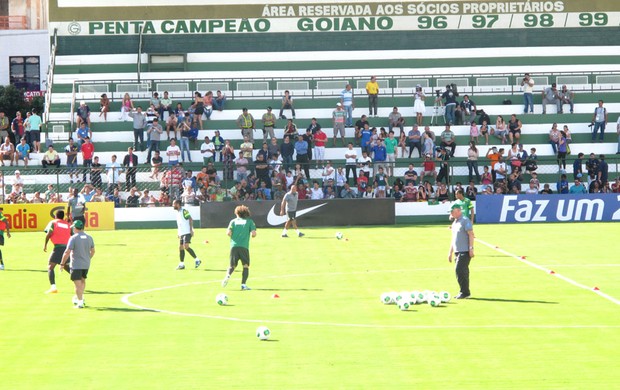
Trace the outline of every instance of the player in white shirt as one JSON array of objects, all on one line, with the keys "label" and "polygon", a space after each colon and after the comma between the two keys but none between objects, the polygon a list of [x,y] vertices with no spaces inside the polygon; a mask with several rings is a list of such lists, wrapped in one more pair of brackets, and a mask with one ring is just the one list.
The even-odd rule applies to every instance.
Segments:
[{"label": "player in white shirt", "polygon": [[180,262],[176,269],[181,270],[185,269],[184,260],[186,251],[195,259],[195,268],[199,268],[201,261],[196,255],[189,245],[194,234],[193,227],[193,220],[189,211],[182,206],[181,201],[177,199],[173,203],[174,210],[177,211],[176,219],[178,232],[178,236],[180,241],[179,246],[179,250]]}]

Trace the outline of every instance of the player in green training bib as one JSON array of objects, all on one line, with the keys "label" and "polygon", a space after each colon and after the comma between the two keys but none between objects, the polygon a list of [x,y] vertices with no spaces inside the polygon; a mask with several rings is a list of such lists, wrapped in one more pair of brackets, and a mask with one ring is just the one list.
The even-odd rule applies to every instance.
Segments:
[{"label": "player in green training bib", "polygon": [[240,259],[243,267],[241,290],[251,290],[246,284],[249,274],[250,259],[249,250],[250,237],[256,237],[256,226],[254,222],[250,217],[250,212],[248,206],[240,205],[235,208],[235,212],[236,218],[230,221],[227,231],[228,236],[231,238],[230,243],[231,247],[230,252],[230,264],[226,276],[222,282],[222,287],[226,286]]},{"label": "player in green training bib", "polygon": [[455,205],[458,205],[461,209],[464,216],[471,220],[472,224],[474,223],[474,207],[470,199],[466,198],[463,190],[460,189],[455,192],[456,198]]}]

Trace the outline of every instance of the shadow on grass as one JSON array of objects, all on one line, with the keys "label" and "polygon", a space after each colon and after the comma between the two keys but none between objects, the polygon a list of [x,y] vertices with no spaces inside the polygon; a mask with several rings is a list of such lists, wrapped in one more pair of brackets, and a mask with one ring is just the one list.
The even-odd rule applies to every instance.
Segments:
[{"label": "shadow on grass", "polygon": [[114,244],[98,244],[98,246],[105,246],[116,247],[121,246],[126,247],[127,245],[128,244],[116,243]]},{"label": "shadow on grass", "polygon": [[278,289],[272,288],[274,289],[264,288],[253,288],[253,290],[260,291],[323,291],[323,289],[308,289],[304,288],[292,289]]},{"label": "shadow on grass", "polygon": [[227,269],[208,269],[204,268],[203,270],[202,268],[202,271],[211,272],[227,272]]},{"label": "shadow on grass", "polygon": [[130,292],[126,292],[106,291],[99,291],[89,290],[85,290],[84,293],[96,295],[123,295],[130,294]]},{"label": "shadow on grass", "polygon": [[526,303],[547,304],[558,304],[558,302],[543,301],[533,300],[522,300],[512,299],[490,298],[480,298],[472,297],[467,299],[471,300],[482,301],[499,302],[520,303]]},{"label": "shadow on grass", "polygon": [[37,270],[31,269],[5,269],[4,272],[38,272],[47,273],[47,270],[35,269]]},{"label": "shadow on grass", "polygon": [[159,312],[155,310],[143,309],[119,307],[93,307],[91,308],[100,311],[122,312],[129,312],[127,313],[136,312],[146,312],[157,313]]}]

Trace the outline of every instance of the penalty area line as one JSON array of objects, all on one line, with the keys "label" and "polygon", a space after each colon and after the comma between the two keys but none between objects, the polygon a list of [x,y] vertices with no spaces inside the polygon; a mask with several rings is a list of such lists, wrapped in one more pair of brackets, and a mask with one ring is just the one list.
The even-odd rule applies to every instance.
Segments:
[{"label": "penalty area line", "polygon": [[486,242],[478,238],[474,240],[494,250],[507,256],[512,257],[529,266],[542,271],[558,278],[576,287],[593,292],[602,297],[620,306],[620,300],[617,299],[601,291],[596,287],[589,287],[574,280],[562,275],[550,269],[532,262],[525,259],[525,256],[519,256],[504,250],[496,246]]}]

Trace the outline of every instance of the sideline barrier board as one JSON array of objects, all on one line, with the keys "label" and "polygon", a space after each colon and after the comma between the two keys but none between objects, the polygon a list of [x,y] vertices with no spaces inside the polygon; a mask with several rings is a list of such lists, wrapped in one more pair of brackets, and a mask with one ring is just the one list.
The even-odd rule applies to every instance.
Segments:
[{"label": "sideline barrier board", "polygon": [[[59,209],[64,209],[66,214],[67,203],[50,203],[48,204],[6,204],[2,205],[3,213],[10,222],[10,226],[11,232],[22,231],[37,231],[42,232],[50,221],[54,218],[55,211]],[[115,230],[114,211],[114,204],[111,202],[88,202],[85,214],[86,226],[86,230]]]},{"label": "sideline barrier board", "polygon": [[[301,227],[315,226],[378,225],[395,225],[395,203],[393,199],[387,198],[385,199],[366,199],[344,200],[339,199],[325,200],[300,200],[297,209],[297,217]],[[241,204],[248,206],[257,227],[282,227],[286,221],[286,216],[279,216],[281,202],[271,201],[249,201],[245,202],[228,202],[218,203],[208,202],[201,205],[200,227],[205,228],[227,227],[230,220],[234,218],[234,209]]]},{"label": "sideline barrier board", "polygon": [[556,194],[550,195],[489,195],[477,197],[476,212],[476,223],[483,223],[560,222],[605,222],[620,221],[620,194],[570,194],[560,195]]}]

